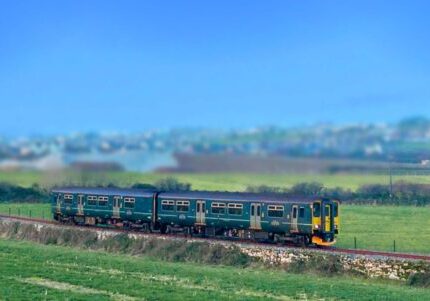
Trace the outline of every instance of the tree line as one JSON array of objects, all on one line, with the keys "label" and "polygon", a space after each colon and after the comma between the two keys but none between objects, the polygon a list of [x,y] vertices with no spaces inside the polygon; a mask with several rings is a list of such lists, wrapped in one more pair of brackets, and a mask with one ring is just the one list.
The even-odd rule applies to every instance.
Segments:
[{"label": "tree line", "polygon": [[[423,206],[430,205],[430,185],[426,184],[417,184],[400,181],[392,185],[376,184],[369,184],[360,186],[357,190],[346,189],[341,187],[329,188],[318,182],[307,182],[299,183],[289,188],[276,187],[264,185],[256,186],[248,186],[245,192],[262,193],[280,193],[288,195],[292,197],[297,196],[317,196],[338,199],[344,203],[351,204],[395,205],[402,205]],[[49,202],[49,189],[43,188],[36,184],[30,187],[23,187],[7,183],[0,183],[0,202]],[[148,189],[152,189],[162,191],[191,191],[191,184],[181,182],[174,178],[170,177],[156,181],[154,184],[135,183],[131,188]],[[117,187],[114,183],[102,187]]]}]

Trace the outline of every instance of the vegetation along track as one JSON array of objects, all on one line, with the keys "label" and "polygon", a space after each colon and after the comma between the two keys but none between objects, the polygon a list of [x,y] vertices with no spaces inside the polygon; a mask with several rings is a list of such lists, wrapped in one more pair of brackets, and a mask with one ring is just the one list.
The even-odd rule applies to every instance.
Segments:
[{"label": "vegetation along track", "polygon": [[[283,248],[308,249],[312,249],[319,252],[336,253],[348,254],[352,256],[383,257],[410,260],[417,260],[430,261],[430,255],[424,255],[405,253],[375,251],[359,249],[347,249],[332,247],[320,247],[316,248],[291,246],[292,245],[276,245],[269,243],[260,243],[244,240],[230,240],[219,238],[210,238],[198,237],[192,236],[194,237],[186,237],[196,241],[203,241],[210,242],[212,241],[225,244],[234,243],[259,246],[269,248]],[[118,233],[131,233],[135,235],[158,237],[164,238],[167,237],[175,239],[186,238],[181,235],[140,232],[128,230],[95,226],[64,225],[52,220],[46,220],[42,219],[0,214],[0,219],[12,220],[25,222],[29,222],[41,224],[52,225],[75,228],[100,230]]]}]

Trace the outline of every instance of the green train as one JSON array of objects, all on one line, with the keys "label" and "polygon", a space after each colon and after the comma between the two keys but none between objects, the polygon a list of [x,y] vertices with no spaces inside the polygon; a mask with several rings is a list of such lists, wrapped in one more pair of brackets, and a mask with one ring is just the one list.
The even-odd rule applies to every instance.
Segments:
[{"label": "green train", "polygon": [[274,241],[279,242],[290,241],[298,244],[333,245],[339,230],[339,201],[320,197],[296,197],[279,194],[266,194],[199,191],[181,192],[167,192],[137,189],[67,187],[55,189],[51,192],[52,212],[55,220],[64,223],[83,225],[110,225],[127,229],[136,229],[144,231],[167,233],[184,233],[190,235],[200,235],[210,237],[226,237],[248,239],[259,241]]}]

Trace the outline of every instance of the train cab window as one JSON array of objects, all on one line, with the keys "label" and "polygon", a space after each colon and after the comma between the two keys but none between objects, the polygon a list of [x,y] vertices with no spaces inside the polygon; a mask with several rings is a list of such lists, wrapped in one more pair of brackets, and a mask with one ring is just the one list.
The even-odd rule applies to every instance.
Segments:
[{"label": "train cab window", "polygon": [[108,197],[104,196],[99,196],[98,199],[98,205],[101,206],[107,206],[108,202]]},{"label": "train cab window", "polygon": [[228,205],[228,214],[235,215],[242,215],[243,207],[243,205],[242,204],[230,203]]},{"label": "train cab window", "polygon": [[313,206],[313,216],[316,217],[320,217],[321,215],[321,205],[318,201],[317,203],[314,203]]},{"label": "train cab window", "polygon": [[135,207],[135,198],[125,197],[124,200],[124,208],[126,208],[131,209]]},{"label": "train cab window", "polygon": [[172,200],[162,200],[161,204],[162,210],[171,211],[175,210],[174,209],[174,201]]},{"label": "train cab window", "polygon": [[87,199],[87,204],[91,206],[96,206],[97,204],[97,197],[95,196],[88,196]]},{"label": "train cab window", "polygon": [[188,201],[176,201],[176,210],[179,212],[188,212],[189,210],[189,206],[190,202]]},{"label": "train cab window", "polygon": [[304,207],[300,207],[299,210],[299,218],[304,218],[305,212],[305,208]]},{"label": "train cab window", "polygon": [[62,198],[62,196],[63,195],[59,194],[57,196],[57,203],[60,203]]},{"label": "train cab window", "polygon": [[285,206],[271,205],[270,205],[269,204],[267,213],[269,217],[283,217],[284,207]]},{"label": "train cab window", "polygon": [[338,217],[338,204],[336,201],[333,206],[333,213],[334,217]]},{"label": "train cab window", "polygon": [[212,203],[211,208],[213,214],[225,214],[225,210],[226,204],[224,203]]},{"label": "train cab window", "polygon": [[73,200],[73,195],[66,194],[65,196],[64,194],[64,204],[71,205]]}]

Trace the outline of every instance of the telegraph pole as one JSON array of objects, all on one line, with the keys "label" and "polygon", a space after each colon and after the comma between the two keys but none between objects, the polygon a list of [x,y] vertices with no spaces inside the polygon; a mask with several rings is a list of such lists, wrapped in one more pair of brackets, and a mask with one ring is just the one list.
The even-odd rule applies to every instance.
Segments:
[{"label": "telegraph pole", "polygon": [[390,192],[390,199],[392,199],[393,193],[393,189],[392,172],[392,160],[390,157],[389,162],[389,176]]}]

